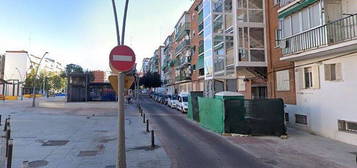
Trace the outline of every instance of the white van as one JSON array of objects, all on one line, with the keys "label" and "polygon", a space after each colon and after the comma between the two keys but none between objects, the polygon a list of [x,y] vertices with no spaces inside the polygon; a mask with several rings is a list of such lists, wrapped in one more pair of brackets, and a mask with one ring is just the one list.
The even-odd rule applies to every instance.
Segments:
[{"label": "white van", "polygon": [[187,113],[188,111],[188,93],[181,93],[180,95],[179,93],[178,100],[179,102],[177,106],[177,109],[184,113]]}]

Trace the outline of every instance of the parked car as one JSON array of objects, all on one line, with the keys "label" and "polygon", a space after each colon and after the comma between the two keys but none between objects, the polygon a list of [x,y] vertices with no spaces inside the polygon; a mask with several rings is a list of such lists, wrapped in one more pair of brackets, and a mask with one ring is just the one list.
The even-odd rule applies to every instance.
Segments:
[{"label": "parked car", "polygon": [[178,102],[179,102],[177,108],[178,110],[184,113],[187,113],[188,109],[188,95],[187,93],[183,93],[179,95]]},{"label": "parked car", "polygon": [[161,94],[160,95],[158,101],[159,103],[163,104],[164,103],[165,95]]},{"label": "parked car", "polygon": [[169,101],[170,101],[171,95],[166,95],[165,97],[164,104],[167,105],[168,105]]},{"label": "parked car", "polygon": [[169,106],[174,109],[175,109],[178,103],[178,96],[176,95],[172,95],[169,102]]},{"label": "parked car", "polygon": [[159,94],[156,94],[154,98],[155,101],[158,102],[159,96]]}]

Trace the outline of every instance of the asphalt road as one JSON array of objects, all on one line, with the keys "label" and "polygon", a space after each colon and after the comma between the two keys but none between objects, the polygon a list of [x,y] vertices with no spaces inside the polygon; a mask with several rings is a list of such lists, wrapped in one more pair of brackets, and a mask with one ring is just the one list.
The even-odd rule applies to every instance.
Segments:
[{"label": "asphalt road", "polygon": [[149,114],[151,120],[154,124],[154,128],[159,136],[161,143],[168,154],[171,160],[173,168],[260,168],[271,167],[266,165],[260,160],[241,149],[237,146],[232,144],[223,137],[219,135],[201,128],[198,124],[187,119],[185,115],[178,111],[170,108],[167,106],[155,102],[147,96],[141,96],[140,102],[147,116]]}]

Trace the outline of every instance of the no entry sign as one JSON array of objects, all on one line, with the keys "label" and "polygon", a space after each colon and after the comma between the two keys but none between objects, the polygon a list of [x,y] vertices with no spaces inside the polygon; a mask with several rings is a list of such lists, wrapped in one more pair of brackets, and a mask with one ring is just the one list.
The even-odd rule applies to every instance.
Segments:
[{"label": "no entry sign", "polygon": [[130,71],[133,67],[135,63],[135,59],[136,60],[134,51],[129,47],[127,46],[122,45],[114,48],[112,50],[110,54],[110,66],[112,70],[112,71],[119,72],[125,72]]}]

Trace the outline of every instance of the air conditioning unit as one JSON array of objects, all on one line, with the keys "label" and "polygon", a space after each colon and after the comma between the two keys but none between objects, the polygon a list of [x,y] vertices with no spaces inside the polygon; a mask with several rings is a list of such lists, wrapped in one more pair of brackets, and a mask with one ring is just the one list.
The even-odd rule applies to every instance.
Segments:
[{"label": "air conditioning unit", "polygon": [[279,46],[281,48],[288,48],[289,46],[289,42],[286,40],[281,40]]}]

